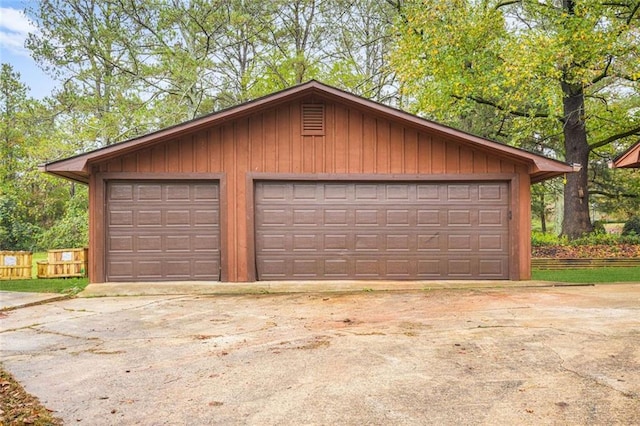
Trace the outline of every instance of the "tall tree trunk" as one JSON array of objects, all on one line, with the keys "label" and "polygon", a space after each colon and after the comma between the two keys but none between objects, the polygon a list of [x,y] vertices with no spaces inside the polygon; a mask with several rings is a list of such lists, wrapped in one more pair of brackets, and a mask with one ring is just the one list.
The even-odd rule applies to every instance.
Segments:
[{"label": "tall tree trunk", "polygon": [[589,214],[588,173],[589,148],[584,117],[584,95],[582,86],[562,82],[564,116],[563,125],[565,156],[566,161],[571,164],[576,163],[581,165],[581,171],[567,175],[564,191],[564,213],[562,227],[562,233],[571,239],[575,239],[593,230]]},{"label": "tall tree trunk", "polygon": [[544,191],[540,193],[540,201],[541,209],[540,214],[541,226],[541,230],[544,234],[545,233],[547,232],[546,219],[546,204],[545,195]]}]

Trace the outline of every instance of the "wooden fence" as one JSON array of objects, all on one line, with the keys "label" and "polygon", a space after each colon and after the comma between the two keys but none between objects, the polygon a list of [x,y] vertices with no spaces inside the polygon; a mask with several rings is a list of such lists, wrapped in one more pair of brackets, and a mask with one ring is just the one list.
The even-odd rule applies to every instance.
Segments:
[{"label": "wooden fence", "polygon": [[37,261],[37,274],[38,278],[58,278],[85,277],[87,274],[88,248],[79,248],[77,249],[60,249],[48,250],[47,255],[47,261]]},{"label": "wooden fence", "polygon": [[32,279],[32,253],[27,251],[0,251],[0,280]]}]

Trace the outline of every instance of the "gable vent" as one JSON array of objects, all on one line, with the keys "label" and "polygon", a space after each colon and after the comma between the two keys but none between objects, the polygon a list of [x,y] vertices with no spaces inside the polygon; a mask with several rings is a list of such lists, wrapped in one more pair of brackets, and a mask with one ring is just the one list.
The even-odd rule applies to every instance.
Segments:
[{"label": "gable vent", "polygon": [[325,131],[324,106],[323,104],[302,104],[302,135],[324,135]]}]

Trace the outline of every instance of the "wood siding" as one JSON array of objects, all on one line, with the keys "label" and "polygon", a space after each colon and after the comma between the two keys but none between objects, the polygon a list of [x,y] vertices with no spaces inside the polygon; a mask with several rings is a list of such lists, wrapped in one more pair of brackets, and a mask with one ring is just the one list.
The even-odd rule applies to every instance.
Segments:
[{"label": "wood siding", "polygon": [[[511,279],[529,279],[529,178],[527,165],[495,157],[479,149],[473,150],[462,144],[404,126],[380,116],[373,116],[362,110],[331,101],[308,97],[234,120],[227,123],[93,165],[91,183],[91,236],[93,242],[104,236],[102,214],[94,214],[103,208],[104,188],[98,188],[111,173],[154,174],[222,174],[227,186],[221,193],[223,214],[226,219],[223,246],[228,251],[223,258],[223,275],[229,281],[245,281],[255,279],[255,267],[252,254],[253,228],[248,216],[253,208],[253,182],[251,176],[257,174],[323,176],[331,175],[404,176],[440,175],[445,180],[447,176],[461,175],[480,180],[492,175],[512,176],[513,230],[519,237],[512,244],[511,253],[517,264],[512,269]],[[325,109],[325,135],[303,136],[301,121],[302,103],[324,103]],[[92,266],[92,282],[100,282],[104,279],[99,267]],[[102,262],[99,249],[91,252],[91,264]],[[95,173],[104,177],[96,180]]]}]

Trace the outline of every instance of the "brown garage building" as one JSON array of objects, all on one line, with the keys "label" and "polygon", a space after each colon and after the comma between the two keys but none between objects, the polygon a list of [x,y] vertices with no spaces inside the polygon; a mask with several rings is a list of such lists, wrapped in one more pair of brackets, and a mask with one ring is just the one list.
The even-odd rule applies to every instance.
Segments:
[{"label": "brown garage building", "polygon": [[90,282],[206,280],[210,281],[392,279],[528,279],[530,275],[530,184],[572,171],[563,163],[474,136],[312,81],[287,90],[131,140],[45,165],[44,171],[90,185]]}]

